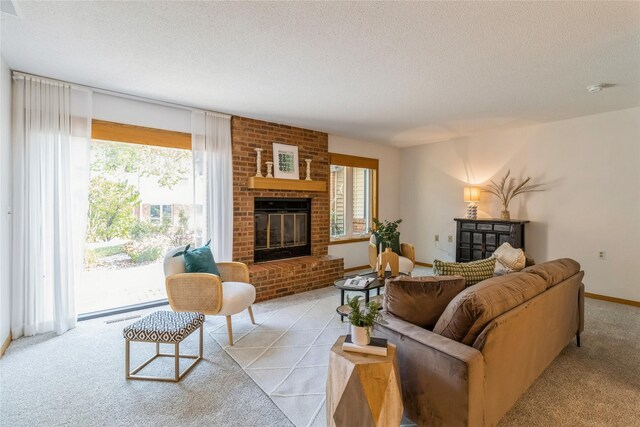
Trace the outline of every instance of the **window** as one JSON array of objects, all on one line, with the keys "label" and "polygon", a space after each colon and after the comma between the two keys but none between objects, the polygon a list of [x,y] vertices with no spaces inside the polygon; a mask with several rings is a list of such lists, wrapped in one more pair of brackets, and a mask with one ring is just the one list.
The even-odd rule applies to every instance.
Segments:
[{"label": "window", "polygon": [[162,220],[163,222],[172,223],[173,221],[173,212],[172,205],[163,205],[162,208]]},{"label": "window", "polygon": [[151,222],[158,223],[161,221],[161,214],[160,205],[150,205],[150,218]]},{"label": "window", "polygon": [[377,216],[377,184],[378,160],[374,159],[336,154],[330,154],[330,230],[331,242],[335,244],[364,240],[368,239],[373,217]]}]

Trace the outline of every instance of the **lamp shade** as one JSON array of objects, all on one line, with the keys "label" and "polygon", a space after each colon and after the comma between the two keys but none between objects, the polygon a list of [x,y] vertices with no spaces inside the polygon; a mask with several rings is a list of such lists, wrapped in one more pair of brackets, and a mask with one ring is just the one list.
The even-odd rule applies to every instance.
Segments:
[{"label": "lamp shade", "polygon": [[464,187],[464,201],[467,202],[479,202],[480,200],[480,188],[478,187],[473,186],[471,187]]}]

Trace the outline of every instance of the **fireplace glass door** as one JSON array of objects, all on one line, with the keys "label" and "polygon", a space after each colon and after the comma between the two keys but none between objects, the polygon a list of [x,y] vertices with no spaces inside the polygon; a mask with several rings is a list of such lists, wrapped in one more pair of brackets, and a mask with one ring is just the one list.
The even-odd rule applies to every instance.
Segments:
[{"label": "fireplace glass door", "polygon": [[262,201],[258,201],[254,217],[255,234],[254,247],[254,258],[256,262],[299,256],[309,255],[310,244],[308,235],[310,222],[308,207],[309,203],[305,199],[302,207],[297,199],[294,206],[288,205],[287,200],[278,200],[266,206]]}]

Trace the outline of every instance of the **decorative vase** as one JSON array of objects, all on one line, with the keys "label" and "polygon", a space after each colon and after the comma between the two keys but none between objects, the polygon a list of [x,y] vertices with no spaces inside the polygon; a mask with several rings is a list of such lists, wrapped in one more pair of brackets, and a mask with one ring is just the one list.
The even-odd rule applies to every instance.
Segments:
[{"label": "decorative vase", "polygon": [[379,255],[380,262],[378,268],[377,274],[380,279],[386,277],[386,269],[389,265],[390,275],[395,276],[399,274],[399,256],[391,250],[390,243],[387,243],[388,245],[383,252]]},{"label": "decorative vase", "polygon": [[510,213],[507,206],[503,204],[502,206],[501,215],[501,219],[505,219],[508,220],[510,219]]},{"label": "decorative vase", "polygon": [[267,168],[267,173],[266,177],[269,178],[273,178],[272,171],[273,162],[268,161],[266,162]]},{"label": "decorative vase", "polygon": [[310,174],[310,166],[312,159],[305,159],[306,165],[306,181],[310,181],[312,180]]},{"label": "decorative vase", "polygon": [[257,152],[256,163],[257,171],[255,176],[258,177],[262,177],[261,168],[261,152],[264,150],[260,148],[255,148],[256,154]]},{"label": "decorative vase", "polygon": [[369,333],[370,328],[352,325],[351,326],[351,338],[353,344],[360,345],[364,346],[370,344],[370,331]]}]

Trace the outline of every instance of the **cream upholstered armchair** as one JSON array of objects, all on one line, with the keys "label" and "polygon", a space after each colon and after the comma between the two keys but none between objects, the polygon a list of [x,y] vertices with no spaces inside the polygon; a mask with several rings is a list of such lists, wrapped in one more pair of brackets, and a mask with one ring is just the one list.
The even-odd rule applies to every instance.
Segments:
[{"label": "cream upholstered armchair", "polygon": [[[400,273],[404,273],[410,275],[415,266],[415,249],[413,245],[409,243],[401,243],[400,246],[401,255],[399,257],[399,269]],[[369,255],[369,264],[372,269],[376,270],[379,262],[380,254],[378,254],[378,248],[375,235],[372,234],[368,245]],[[388,266],[385,270],[389,270]]]},{"label": "cream upholstered armchair", "polygon": [[251,321],[255,324],[251,304],[255,301],[256,293],[254,286],[249,283],[249,272],[246,264],[237,262],[220,262],[216,264],[221,276],[207,273],[186,273],[184,256],[174,256],[177,252],[184,251],[184,246],[169,250],[165,256],[163,266],[166,279],[166,290],[170,306],[174,311],[185,312],[183,311],[198,312],[208,315],[226,316],[229,345],[233,347],[233,339],[231,315],[239,313],[246,309],[250,315]]}]

